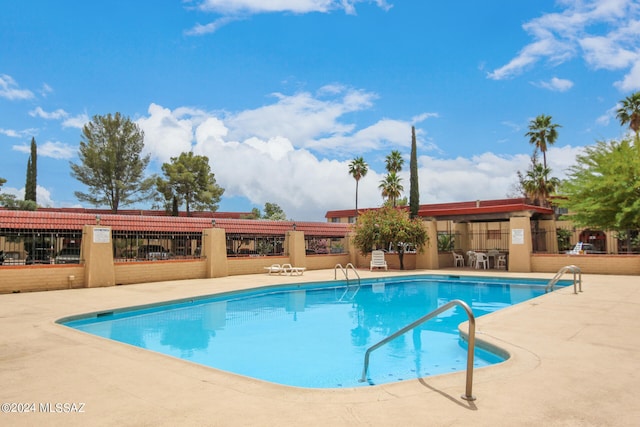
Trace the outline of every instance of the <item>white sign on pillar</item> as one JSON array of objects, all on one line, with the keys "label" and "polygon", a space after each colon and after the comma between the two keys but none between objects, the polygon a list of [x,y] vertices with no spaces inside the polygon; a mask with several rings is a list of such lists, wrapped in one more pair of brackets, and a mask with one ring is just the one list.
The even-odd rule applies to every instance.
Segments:
[{"label": "white sign on pillar", "polygon": [[93,243],[110,243],[111,239],[111,228],[97,227],[93,229]]},{"label": "white sign on pillar", "polygon": [[524,243],[524,229],[512,229],[511,236],[512,240],[512,244],[517,245],[525,244]]}]

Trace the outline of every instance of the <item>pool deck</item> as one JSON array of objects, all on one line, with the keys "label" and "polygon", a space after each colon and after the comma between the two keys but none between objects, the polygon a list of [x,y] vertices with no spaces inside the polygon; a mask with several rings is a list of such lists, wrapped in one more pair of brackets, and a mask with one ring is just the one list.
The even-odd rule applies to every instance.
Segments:
[{"label": "pool deck", "polygon": [[[55,324],[55,320],[69,315],[151,303],[270,284],[333,280],[333,270],[306,271],[303,276],[272,276],[268,274],[99,288],[0,295],[0,403],[35,403],[36,413],[4,413],[0,413],[0,425],[176,426],[181,425],[242,426],[514,426],[640,426],[640,402],[634,393],[640,382],[640,277],[583,275],[583,293],[575,295],[571,286],[541,297],[477,319],[477,339],[499,346],[512,354],[508,362],[475,370],[473,385],[474,402],[460,399],[465,390],[464,372],[364,388],[320,390],[280,386],[227,373],[86,334]],[[456,270],[393,272],[358,270],[363,278],[407,274],[486,274],[460,269]],[[53,412],[56,403],[75,404],[83,413],[43,413],[47,402]],[[499,272],[501,276],[551,278],[554,274],[514,274]]]}]

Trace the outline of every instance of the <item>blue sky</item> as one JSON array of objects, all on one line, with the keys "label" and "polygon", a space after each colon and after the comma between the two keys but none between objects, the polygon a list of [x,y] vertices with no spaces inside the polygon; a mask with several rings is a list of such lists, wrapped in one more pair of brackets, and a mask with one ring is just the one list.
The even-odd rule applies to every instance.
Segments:
[{"label": "blue sky", "polygon": [[65,207],[82,206],[72,193],[87,189],[70,175],[69,162],[76,162],[82,126],[94,116],[120,112],[138,123],[145,133],[145,151],[153,158],[147,173],[159,173],[161,164],[185,151],[208,156],[218,183],[225,189],[220,211],[249,211],[268,202],[278,203],[292,220],[323,220],[327,210],[354,208],[356,183],[348,173],[348,162],[362,155],[371,168],[359,187],[359,207],[379,206],[383,201],[378,186],[384,175],[384,156],[397,149],[406,157],[403,183],[408,196],[408,170],[412,124],[418,135],[420,201],[424,204],[506,197],[517,180],[516,171],[526,171],[533,150],[525,135],[529,121],[539,114],[549,114],[560,127],[558,140],[546,153],[553,175],[562,178],[582,148],[599,140],[622,138],[627,132],[614,117],[617,103],[640,88],[640,4],[631,0],[503,0],[443,2],[415,0],[207,0],[65,1],[25,0],[0,4],[0,176],[8,180],[2,191],[23,197],[30,138],[38,143],[38,202],[45,206]]}]

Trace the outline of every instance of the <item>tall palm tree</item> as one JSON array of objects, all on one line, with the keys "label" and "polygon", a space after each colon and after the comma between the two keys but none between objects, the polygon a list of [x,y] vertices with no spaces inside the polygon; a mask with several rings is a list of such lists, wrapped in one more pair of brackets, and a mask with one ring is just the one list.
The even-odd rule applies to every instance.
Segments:
[{"label": "tall palm tree", "polygon": [[394,172],[396,173],[401,171],[404,161],[400,152],[394,149],[389,155],[387,155],[385,159],[386,163],[386,169],[389,173]]},{"label": "tall palm tree", "polygon": [[558,134],[556,129],[561,125],[551,123],[552,117],[547,115],[542,114],[529,122],[529,131],[525,135],[530,138],[529,142],[534,145],[536,150],[540,150],[543,155],[543,162],[544,168],[547,168],[546,156],[547,146],[554,144],[557,138]]},{"label": "tall palm tree", "polygon": [[387,198],[387,200],[391,203],[393,207],[396,207],[396,203],[401,194],[404,189],[401,183],[401,178],[394,172],[389,172],[384,179],[380,181],[379,188],[382,192],[382,196]]},{"label": "tall palm tree", "polygon": [[636,141],[639,141],[640,125],[640,92],[636,92],[623,100],[622,105],[617,111],[616,115],[620,122],[623,126],[628,123],[630,128],[635,132],[636,137]]},{"label": "tall palm tree", "polygon": [[351,174],[356,181],[356,191],[355,196],[356,200],[355,205],[355,216],[358,217],[358,188],[359,180],[367,174],[368,170],[368,166],[362,157],[355,157],[349,164],[349,174]]}]

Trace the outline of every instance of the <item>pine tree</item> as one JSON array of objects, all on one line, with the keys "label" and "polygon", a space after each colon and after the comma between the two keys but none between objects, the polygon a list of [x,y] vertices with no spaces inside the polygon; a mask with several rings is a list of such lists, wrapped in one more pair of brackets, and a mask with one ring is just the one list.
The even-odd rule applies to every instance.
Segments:
[{"label": "pine tree", "polygon": [[410,209],[410,218],[415,218],[418,216],[419,206],[419,189],[418,176],[417,153],[417,146],[414,126],[412,126],[412,140],[410,160],[410,203],[409,201]]},{"label": "pine tree", "polygon": [[34,136],[32,137],[31,144],[31,153],[27,165],[26,179],[25,190],[25,201],[31,201],[36,202],[37,176],[37,147]]}]

